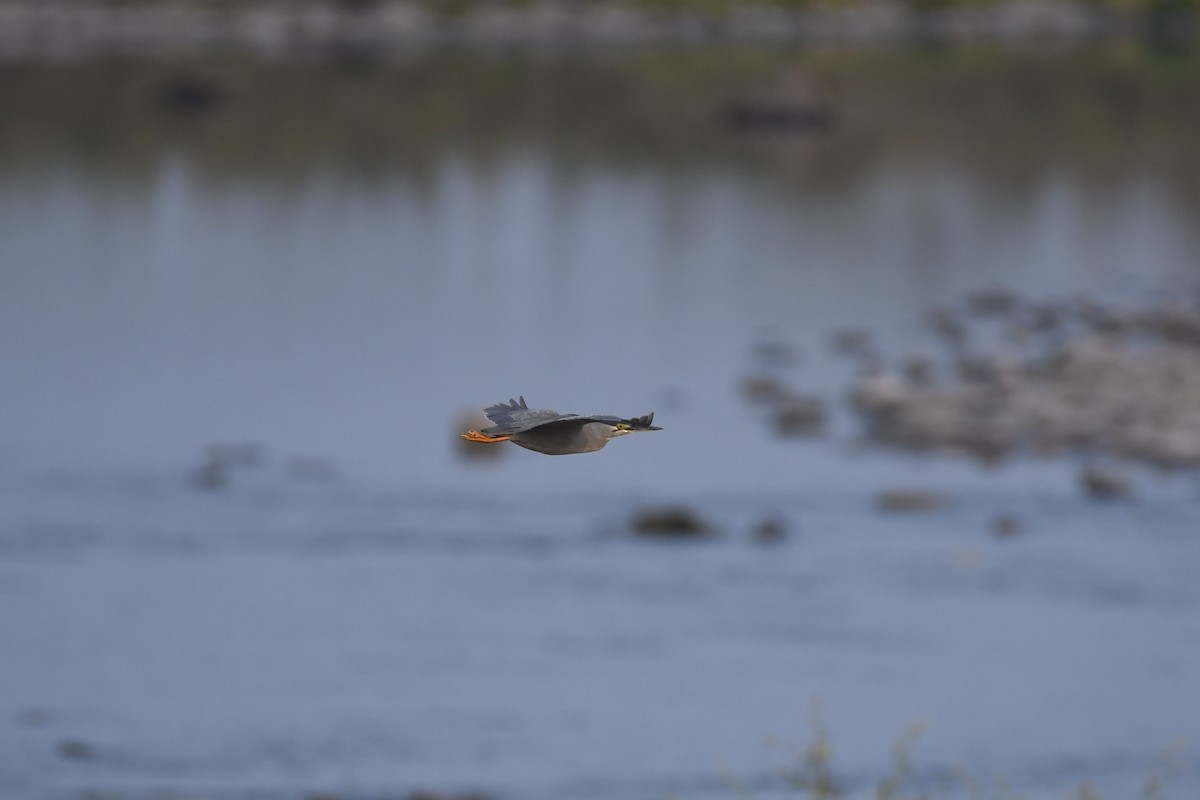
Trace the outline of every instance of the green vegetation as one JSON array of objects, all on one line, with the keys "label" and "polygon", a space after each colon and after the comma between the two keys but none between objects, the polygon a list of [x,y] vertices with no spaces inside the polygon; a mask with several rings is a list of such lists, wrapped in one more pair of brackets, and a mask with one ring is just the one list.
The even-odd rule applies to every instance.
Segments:
[{"label": "green vegetation", "polygon": [[[924,726],[915,725],[899,737],[893,746],[890,770],[869,788],[849,788],[836,771],[833,741],[818,712],[814,711],[811,722],[812,730],[811,739],[801,750],[796,760],[778,773],[778,786],[771,787],[771,797],[782,796],[799,800],[843,800],[848,797],[871,797],[875,800],[940,800],[944,798],[966,798],[970,800],[1023,800],[1026,795],[1010,786],[1004,779],[997,778],[982,782],[960,769],[918,770],[913,762],[913,751],[924,730]],[[1164,753],[1149,765],[1139,793],[1138,800],[1164,800],[1172,777],[1178,773],[1178,747]],[[1053,796],[1070,800],[1117,800],[1097,789],[1091,781],[1085,779],[1074,787],[1057,787]],[[727,776],[727,780],[740,800],[754,800],[754,794],[742,783]]]},{"label": "green vegetation", "polygon": [[[1200,197],[1200,162],[1193,156],[1200,137],[1200,53],[1159,51],[1126,43],[1069,50],[995,47],[921,48],[709,48],[625,51],[588,57],[443,53],[400,63],[370,60],[281,62],[248,59],[108,60],[80,63],[10,65],[0,73],[0,165],[18,169],[52,156],[119,168],[132,177],[159,164],[166,153],[185,157],[209,177],[234,172],[270,179],[293,177],[320,164],[336,164],[370,182],[400,171],[419,180],[439,153],[458,152],[483,165],[511,147],[534,147],[567,170],[601,159],[607,163],[690,169],[756,161],[780,180],[843,186],[884,160],[922,166],[944,165],[978,171],[1019,204],[1050,170],[1071,169],[1100,184],[1147,167],[1178,190],[1182,208]],[[802,85],[829,105],[832,123],[824,130],[768,138],[731,130],[723,117],[730,104],[781,85]],[[183,75],[213,85],[212,103],[190,109],[163,103],[164,89]]]}]

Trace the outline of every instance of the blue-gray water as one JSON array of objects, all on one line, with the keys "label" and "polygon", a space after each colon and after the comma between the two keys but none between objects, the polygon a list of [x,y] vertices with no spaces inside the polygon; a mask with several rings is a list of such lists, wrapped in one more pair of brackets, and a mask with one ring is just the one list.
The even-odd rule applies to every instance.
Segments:
[{"label": "blue-gray water", "polygon": [[[741,138],[722,129],[715,112],[689,134],[621,107],[592,142],[549,104],[505,108],[494,137],[451,114],[437,137],[393,140],[308,117],[292,121],[320,141],[254,140],[246,158],[231,144],[240,108],[162,122],[148,103],[120,126],[99,115],[94,141],[22,96],[21,73],[5,77],[8,100],[35,122],[2,128],[9,156],[0,160],[0,637],[0,793],[11,798],[393,796],[415,789],[476,789],[500,798],[734,797],[740,784],[769,797],[809,736],[814,702],[831,734],[839,777],[861,794],[889,770],[891,745],[914,723],[927,724],[914,756],[923,771],[962,768],[982,781],[999,775],[1031,797],[1056,796],[1088,779],[1107,797],[1129,797],[1177,744],[1170,797],[1200,792],[1200,506],[1194,481],[1140,473],[1137,502],[1096,506],[1078,492],[1075,463],[1013,463],[987,471],[963,461],[886,456],[857,447],[847,418],[822,442],[776,441],[738,392],[764,331],[800,349],[789,379],[838,403],[850,370],[826,352],[831,329],[866,327],[894,354],[932,346],[920,323],[926,307],[995,285],[1041,299],[1086,294],[1124,303],[1160,297],[1195,280],[1200,248],[1185,153],[1149,149],[1177,120],[1158,106],[1107,122],[1129,135],[1128,160],[1098,164],[1016,115],[1009,135],[1035,151],[994,164],[935,121],[933,145],[905,146],[908,125],[848,110],[832,134]],[[663,432],[625,438],[595,455],[553,459],[513,448],[492,464],[462,461],[455,438],[460,415],[514,395],[565,411],[658,415]],[[713,542],[655,544],[629,536],[629,518],[642,506],[679,502],[698,508],[720,531]],[[259,445],[262,463],[233,469],[219,490],[197,484],[204,447],[216,441]],[[950,498],[945,510],[903,517],[875,511],[875,492],[893,486],[931,487]],[[755,545],[749,531],[766,517],[784,519],[789,535],[777,545]],[[488,63],[466,68],[452,102],[472,102]],[[988,533],[997,515],[1019,519],[1021,533],[1003,540]],[[332,109],[355,84],[322,88]],[[574,65],[589,92],[608,81]]]}]

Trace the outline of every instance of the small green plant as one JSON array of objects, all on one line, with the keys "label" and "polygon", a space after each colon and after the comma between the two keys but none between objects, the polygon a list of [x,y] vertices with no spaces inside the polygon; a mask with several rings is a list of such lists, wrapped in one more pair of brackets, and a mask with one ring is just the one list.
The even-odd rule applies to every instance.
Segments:
[{"label": "small green plant", "polygon": [[812,717],[813,739],[804,752],[798,765],[785,776],[789,786],[815,800],[835,800],[843,796],[843,792],[834,777],[832,765],[833,759],[833,751],[829,734],[820,716],[819,707],[814,707]]},{"label": "small green plant", "polygon": [[[912,755],[913,748],[925,731],[925,724],[914,724],[898,738],[892,748],[892,759],[890,771],[874,785],[873,800],[938,800],[942,798],[968,798],[972,800],[1023,800],[1023,795],[1015,792],[1002,777],[983,784],[962,770],[947,771],[939,776],[917,778]],[[819,706],[815,704],[810,718],[811,738],[801,749],[796,762],[778,772],[786,795],[801,800],[841,800],[850,794],[838,777],[834,765],[834,751],[830,734],[820,714]],[[1145,779],[1140,794],[1141,800],[1165,800],[1164,787],[1179,771],[1177,760],[1180,747],[1176,747],[1163,753],[1152,766]],[[1065,790],[1061,796],[1066,800],[1107,800],[1090,780],[1083,780],[1076,788]],[[746,785],[727,773],[726,780],[740,800],[755,800]],[[862,796],[855,790],[853,797]]]}]

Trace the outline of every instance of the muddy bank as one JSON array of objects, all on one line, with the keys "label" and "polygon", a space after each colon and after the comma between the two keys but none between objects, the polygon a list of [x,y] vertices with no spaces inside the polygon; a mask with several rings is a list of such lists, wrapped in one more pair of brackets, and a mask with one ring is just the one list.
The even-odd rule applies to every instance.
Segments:
[{"label": "muddy bank", "polygon": [[834,42],[1081,40],[1121,36],[1195,40],[1199,30],[1195,10],[1184,5],[1059,2],[1006,1],[982,4],[865,1],[846,6],[776,3],[604,2],[580,3],[567,0],[497,3],[420,0],[312,0],[305,2],[258,0],[227,2],[64,0],[0,0],[0,58],[80,57],[98,55],[172,55],[235,51],[265,56],[295,56],[327,51],[389,56],[432,47],[534,48],[571,49],[581,46],[676,45],[728,42],[771,44]]}]

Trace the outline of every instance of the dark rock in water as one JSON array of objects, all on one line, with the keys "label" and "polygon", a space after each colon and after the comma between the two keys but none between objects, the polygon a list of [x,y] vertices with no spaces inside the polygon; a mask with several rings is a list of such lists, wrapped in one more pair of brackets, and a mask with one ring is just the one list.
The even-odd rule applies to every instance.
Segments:
[{"label": "dark rock in water", "polygon": [[203,114],[215,111],[227,98],[227,91],[219,81],[211,76],[195,72],[181,72],[168,79],[160,86],[157,99],[161,107],[168,111],[184,114]]},{"label": "dark rock in water", "polygon": [[834,117],[832,106],[817,102],[792,102],[784,98],[761,97],[735,101],[726,108],[724,118],[730,128],[739,132],[772,132],[776,133],[801,132],[825,132],[833,127]]},{"label": "dark rock in water", "polygon": [[916,387],[927,387],[933,384],[934,368],[929,359],[917,357],[910,357],[903,363],[903,370],[905,377],[910,384]]},{"label": "dark rock in water", "polygon": [[1133,494],[1133,486],[1127,478],[1117,474],[1093,468],[1087,468],[1082,471],[1080,478],[1081,484],[1089,497],[1102,500],[1129,499]]},{"label": "dark rock in water", "polygon": [[1034,332],[1040,334],[1047,334],[1055,331],[1061,327],[1067,314],[1066,309],[1059,305],[1044,303],[1031,306],[1026,313],[1028,327]]},{"label": "dark rock in water", "polygon": [[824,405],[819,398],[797,395],[792,395],[783,400],[775,412],[774,418],[776,432],[784,436],[797,436],[818,434],[823,430],[827,417]]},{"label": "dark rock in water", "polygon": [[785,384],[781,379],[767,375],[753,375],[744,379],[742,383],[742,394],[749,402],[768,404],[778,402],[789,394]]},{"label": "dark rock in water", "polygon": [[223,488],[229,481],[233,469],[252,469],[261,467],[267,462],[266,447],[252,443],[212,443],[205,448],[201,465],[193,472],[193,482],[200,488],[210,490]]},{"label": "dark rock in water", "polygon": [[874,350],[870,336],[866,331],[855,329],[842,329],[833,332],[830,337],[830,347],[833,352],[840,355],[856,357],[874,357]]},{"label": "dark rock in water", "polygon": [[924,512],[936,510],[944,506],[944,499],[939,495],[931,491],[918,489],[894,489],[881,492],[877,498],[877,506],[880,510],[890,512]]},{"label": "dark rock in water", "polygon": [[781,517],[766,517],[758,522],[751,530],[751,536],[753,541],[760,544],[769,544],[781,541],[787,537],[787,524]]},{"label": "dark rock in water", "polygon": [[990,528],[991,533],[998,538],[1009,538],[1022,532],[1022,525],[1019,519],[1012,515],[1008,514],[1000,514],[991,521]]},{"label": "dark rock in water", "polygon": [[705,536],[711,533],[709,525],[695,512],[683,507],[662,507],[664,508],[642,510],[633,521],[634,532],[639,536],[651,538],[693,538]]},{"label": "dark rock in water", "polygon": [[961,345],[965,339],[967,331],[965,326],[959,318],[953,311],[943,308],[931,308],[926,315],[926,321],[931,330],[940,337],[954,345]]},{"label": "dark rock in water", "polygon": [[972,313],[981,316],[989,316],[1005,314],[1015,310],[1019,304],[1019,299],[1014,293],[1000,289],[990,289],[971,293],[967,298],[967,304]]},{"label": "dark rock in water", "polygon": [[994,366],[991,359],[982,357],[970,358],[965,357],[958,360],[956,364],[957,375],[962,381],[970,383],[986,383],[992,381],[995,376]]},{"label": "dark rock in water", "polygon": [[64,739],[57,742],[56,749],[59,756],[66,759],[84,761],[90,761],[96,759],[96,752],[93,746],[85,741],[77,739]]},{"label": "dark rock in water", "polygon": [[201,489],[212,490],[223,488],[228,483],[228,476],[225,464],[219,460],[209,459],[196,469],[193,475],[194,484]]},{"label": "dark rock in water", "polygon": [[1200,345],[1200,312],[1176,305],[1169,305],[1164,307],[1153,309],[1142,314],[1142,324],[1145,329],[1158,335],[1167,341],[1187,345]]},{"label": "dark rock in water", "polygon": [[724,117],[726,123],[732,130],[742,133],[767,133],[800,135],[826,132],[832,128],[835,116],[832,102],[813,76],[798,71],[786,71],[777,75],[766,85],[732,102],[725,108]]}]

